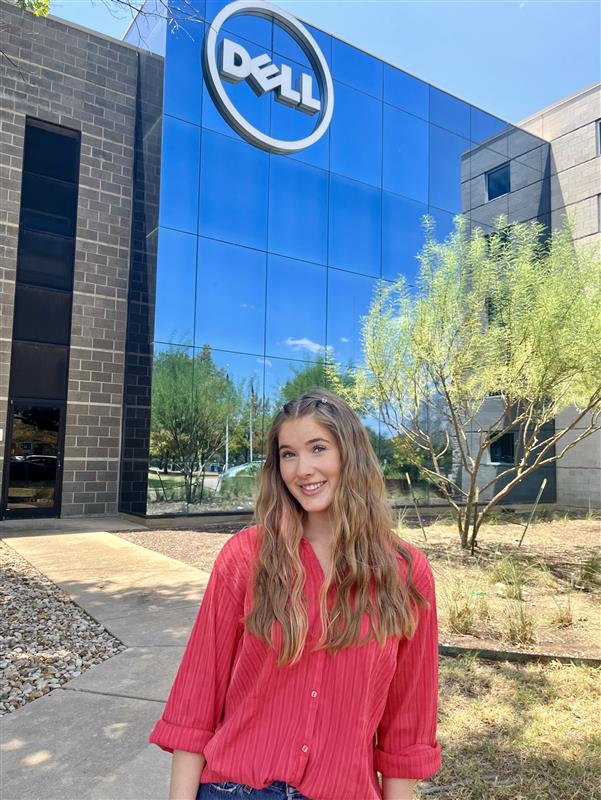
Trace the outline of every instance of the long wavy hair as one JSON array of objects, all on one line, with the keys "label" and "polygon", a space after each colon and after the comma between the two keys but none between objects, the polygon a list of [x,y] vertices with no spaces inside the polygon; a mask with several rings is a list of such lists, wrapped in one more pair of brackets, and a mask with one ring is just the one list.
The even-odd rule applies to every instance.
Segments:
[{"label": "long wavy hair", "polygon": [[[253,583],[253,606],[244,621],[248,630],[275,650],[274,623],[279,622],[282,633],[277,665],[295,664],[301,657],[308,635],[308,617],[304,596],[305,570],[300,556],[304,511],[285,485],[279,468],[279,435],[283,422],[311,415],[332,434],[340,451],[341,474],[332,504],[333,530],[331,563],[320,591],[320,614],[322,633],[315,649],[326,649],[331,653],[375,639],[382,648],[388,637],[412,637],[416,626],[415,609],[428,603],[413,584],[411,554],[394,533],[391,512],[385,498],[385,484],[378,461],[365,430],[356,414],[341,398],[321,388],[309,391],[285,404],[275,417],[268,433],[266,459],[261,472],[256,508],[256,517],[259,543]],[[360,641],[361,621],[364,614],[368,615],[370,629],[365,639]],[[399,568],[399,554],[407,563],[407,577],[402,580]],[[328,593],[332,587],[336,588],[334,605],[328,610]]]}]

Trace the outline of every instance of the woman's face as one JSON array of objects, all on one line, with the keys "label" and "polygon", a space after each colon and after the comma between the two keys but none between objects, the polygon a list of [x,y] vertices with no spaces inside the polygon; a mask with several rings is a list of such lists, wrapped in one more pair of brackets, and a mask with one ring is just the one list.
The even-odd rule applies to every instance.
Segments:
[{"label": "woman's face", "polygon": [[321,513],[327,511],[332,504],[341,473],[341,456],[339,448],[333,436],[327,428],[318,422],[312,414],[284,422],[280,428],[279,441],[279,463],[281,476],[289,491],[307,513]]}]

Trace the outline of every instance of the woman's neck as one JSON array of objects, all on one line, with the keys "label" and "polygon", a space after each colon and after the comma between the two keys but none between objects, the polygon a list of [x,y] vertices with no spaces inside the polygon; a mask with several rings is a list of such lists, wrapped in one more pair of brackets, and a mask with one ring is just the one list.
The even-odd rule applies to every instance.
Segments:
[{"label": "woman's neck", "polygon": [[316,512],[309,514],[305,514],[303,522],[303,534],[305,539],[312,542],[323,543],[323,544],[331,542],[333,536],[334,524],[330,512],[329,511]]}]

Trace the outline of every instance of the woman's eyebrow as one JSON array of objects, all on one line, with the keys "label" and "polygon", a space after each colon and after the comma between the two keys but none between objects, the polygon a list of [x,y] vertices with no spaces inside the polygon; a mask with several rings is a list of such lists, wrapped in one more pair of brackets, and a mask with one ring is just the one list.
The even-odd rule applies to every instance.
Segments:
[{"label": "woman's eyebrow", "polygon": [[[305,444],[308,445],[320,442],[330,443],[329,440],[323,437],[318,437],[307,441]],[[284,449],[293,449],[292,447],[286,444],[282,444],[278,447],[280,451]]]}]

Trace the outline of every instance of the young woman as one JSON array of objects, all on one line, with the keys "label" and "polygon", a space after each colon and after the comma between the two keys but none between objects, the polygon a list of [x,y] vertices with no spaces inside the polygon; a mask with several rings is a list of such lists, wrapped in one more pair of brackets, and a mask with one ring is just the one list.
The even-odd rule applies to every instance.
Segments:
[{"label": "young woman", "polygon": [[440,768],[440,749],[436,739],[437,687],[437,630],[434,585],[431,569],[421,552],[395,535],[378,462],[359,418],[338,396],[317,389],[287,403],[276,416],[269,433],[256,508],[256,524],[229,539],[218,556],[164,712],[148,740],[173,753],[170,800],[379,800],[411,800],[416,780],[429,777]]}]

